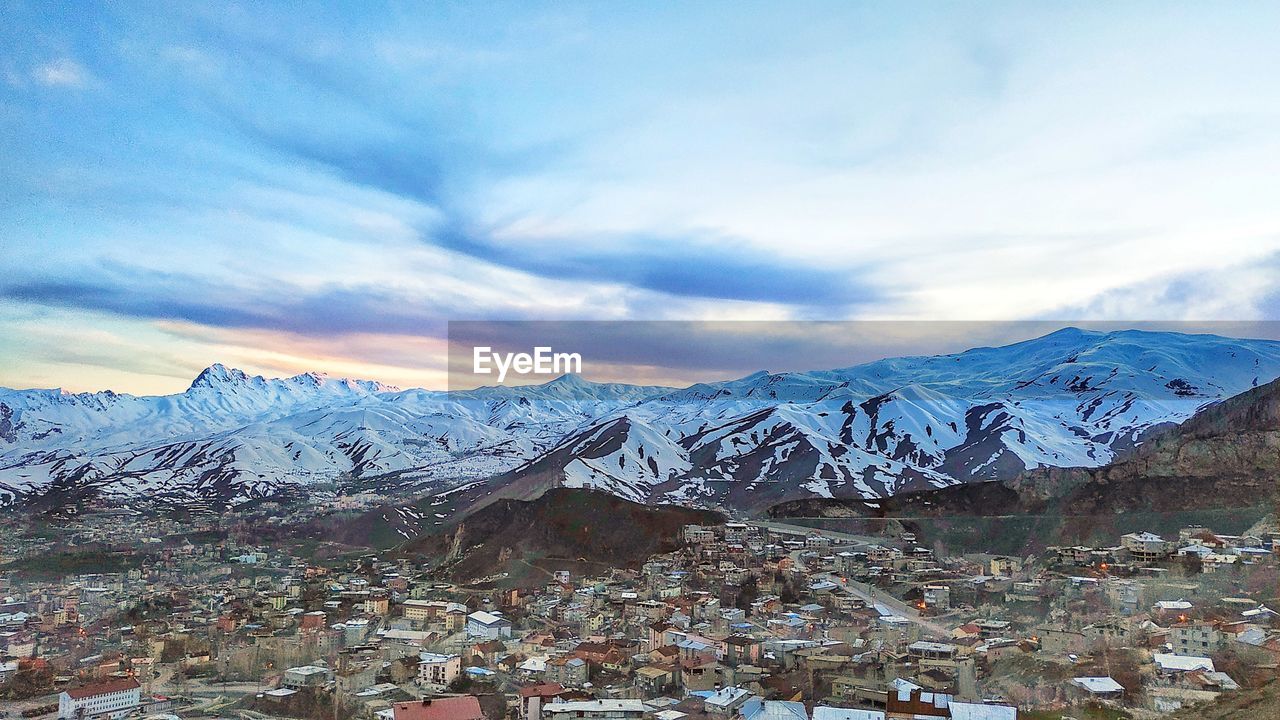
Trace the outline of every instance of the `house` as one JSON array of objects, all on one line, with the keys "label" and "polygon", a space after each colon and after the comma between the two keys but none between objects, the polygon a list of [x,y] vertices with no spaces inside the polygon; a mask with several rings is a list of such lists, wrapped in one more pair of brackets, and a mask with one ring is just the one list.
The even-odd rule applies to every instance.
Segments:
[{"label": "house", "polygon": [[1174,654],[1185,656],[1196,656],[1205,655],[1217,650],[1225,639],[1216,623],[1208,622],[1183,622],[1173,625],[1170,629],[1170,640]]},{"label": "house", "polygon": [[455,654],[448,655],[428,652],[423,652],[419,654],[418,675],[418,681],[420,685],[442,688],[446,687],[456,679],[460,673],[462,665],[460,656]]},{"label": "house", "polygon": [[110,680],[63,691],[59,696],[58,719],[63,720],[114,720],[131,714],[140,708],[141,692],[140,684],[132,678]]},{"label": "house", "polygon": [[403,617],[415,622],[426,622],[443,617],[448,607],[448,602],[416,599],[409,599],[402,602]]},{"label": "house", "polygon": [[465,629],[468,623],[469,617],[466,611],[466,606],[459,604],[451,603],[445,613],[446,629],[450,633],[459,631]]},{"label": "house", "polygon": [[446,697],[426,698],[416,701],[392,704],[392,720],[485,720],[478,698],[471,695]]},{"label": "house", "polygon": [[426,631],[404,630],[394,628],[380,633],[382,640],[382,646],[387,660],[393,660],[403,657],[415,655],[438,639],[436,633]]},{"label": "house", "polygon": [[1034,639],[1038,640],[1042,651],[1046,653],[1058,655],[1063,654],[1080,653],[1084,651],[1089,643],[1085,633],[1079,631],[1050,626],[1042,626],[1035,629],[1036,635]]},{"label": "house", "polygon": [[990,575],[997,576],[1010,577],[1022,571],[1022,562],[1019,558],[1004,556],[996,556],[991,559],[989,563]]},{"label": "house", "polygon": [[815,706],[813,713],[813,720],[885,720],[886,716],[884,711],[880,710],[857,709],[823,706]]},{"label": "house", "polygon": [[960,702],[952,701],[949,707],[951,720],[1018,720],[1018,709],[1012,706],[989,703],[980,703]]},{"label": "house", "polygon": [[944,612],[950,609],[951,602],[950,597],[950,587],[943,585],[925,585],[922,591],[922,601],[927,609],[940,612]]},{"label": "house", "polygon": [[791,701],[763,701],[757,698],[752,698],[739,710],[739,716],[744,720],[810,720],[804,703]]},{"label": "house", "polygon": [[750,637],[741,635],[732,635],[724,640],[725,650],[724,660],[728,665],[749,664],[754,665],[759,664],[761,657],[761,645],[760,641]]},{"label": "house", "polygon": [[373,595],[365,599],[363,605],[363,609],[366,614],[383,616],[388,614],[389,610],[389,598],[384,595]]},{"label": "house", "polygon": [[1163,559],[1173,553],[1176,543],[1169,541],[1165,541],[1161,536],[1148,532],[1130,533],[1121,536],[1121,547],[1127,550],[1132,559],[1138,562],[1151,562]]},{"label": "house", "polygon": [[542,683],[522,688],[518,691],[519,703],[518,709],[521,720],[540,720],[542,716],[541,709],[544,704],[557,698],[565,693],[565,688],[557,683]]},{"label": "house", "polygon": [[326,627],[327,614],[323,611],[312,611],[301,614],[299,629],[306,630],[322,629]]},{"label": "house", "polygon": [[1110,619],[1084,626],[1081,630],[1088,646],[1122,646],[1128,644],[1132,634],[1130,626],[1125,622],[1115,619]]},{"label": "house", "polygon": [[743,688],[731,686],[715,691],[704,699],[704,711],[711,714],[722,715],[732,715],[751,698],[751,693]]},{"label": "house", "polygon": [[1124,693],[1124,687],[1112,678],[1104,676],[1105,677],[1077,677],[1072,680],[1072,684],[1084,690],[1090,697],[1102,699],[1121,699]]},{"label": "house", "polygon": [[677,675],[673,666],[665,665],[649,665],[638,668],[635,672],[635,687],[642,697],[654,697],[666,693],[675,683]]},{"label": "house", "polygon": [[948,710],[952,696],[947,694],[928,692],[918,687],[905,684],[887,692],[886,718],[945,718],[950,716]]},{"label": "house", "polygon": [[468,635],[474,637],[481,637],[489,639],[495,639],[512,636],[512,623],[504,618],[495,614],[483,611],[476,611],[467,616],[466,630]]},{"label": "house", "polygon": [[589,720],[641,720],[647,712],[643,702],[637,699],[599,699],[594,700],[567,702],[551,702],[542,707],[543,717],[552,720],[584,719]]},{"label": "house", "polygon": [[683,529],[683,536],[686,543],[691,545],[708,544],[715,542],[716,538],[714,531],[710,528],[697,525],[685,525]]},{"label": "house", "polygon": [[566,687],[584,687],[589,681],[589,667],[587,661],[580,657],[574,656],[564,656],[547,660],[542,679],[549,683],[558,683]]},{"label": "house", "polygon": [[885,718],[892,720],[913,720],[938,718],[956,720],[1018,720],[1018,709],[1012,706],[990,703],[974,703],[957,701],[949,694],[929,692],[909,683],[901,683],[887,693]]},{"label": "house", "polygon": [[1208,657],[1184,656],[1173,654],[1155,653],[1152,658],[1160,675],[1168,675],[1199,670],[1205,670],[1211,672],[1215,671],[1214,662]]},{"label": "house", "polygon": [[497,660],[506,655],[506,646],[503,642],[496,640],[487,640],[475,644],[470,647],[468,651],[469,658],[480,661],[487,665],[494,664]]},{"label": "house", "polygon": [[310,665],[288,668],[282,675],[280,683],[281,687],[293,689],[298,689],[306,687],[319,687],[324,685],[330,677],[330,670],[325,667]]},{"label": "house", "polygon": [[909,656],[923,667],[953,668],[958,665],[959,655],[959,647],[953,644],[919,641],[908,645]]}]

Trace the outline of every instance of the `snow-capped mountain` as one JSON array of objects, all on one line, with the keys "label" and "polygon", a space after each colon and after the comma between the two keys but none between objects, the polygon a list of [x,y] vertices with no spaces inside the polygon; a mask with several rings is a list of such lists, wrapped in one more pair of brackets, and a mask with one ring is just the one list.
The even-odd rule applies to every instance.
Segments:
[{"label": "snow-capped mountain", "polygon": [[294,497],[321,481],[373,492],[456,492],[458,481],[477,480],[487,494],[510,486],[559,485],[605,489],[628,499],[755,507],[797,497],[881,496],[909,489],[1008,477],[1030,467],[1099,466],[1139,443],[1151,428],[1188,419],[1200,407],[1280,377],[1280,342],[1136,331],[1102,333],[1068,329],[1022,343],[937,356],[893,358],[843,369],[795,373],[757,373],[734,381],[698,384],[683,389],[592,383],[571,375],[539,386],[486,388],[452,394],[309,374],[267,380],[216,364],[201,373],[183,394],[141,398],[106,392],[69,394],[54,390],[0,390],[0,503],[64,503],[87,497],[232,506],[262,498]]}]

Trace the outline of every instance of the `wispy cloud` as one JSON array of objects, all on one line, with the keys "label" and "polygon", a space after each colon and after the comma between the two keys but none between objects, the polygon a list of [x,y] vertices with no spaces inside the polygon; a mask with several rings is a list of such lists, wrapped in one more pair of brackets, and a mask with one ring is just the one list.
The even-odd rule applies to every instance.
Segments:
[{"label": "wispy cloud", "polygon": [[[681,9],[564,3],[512,7],[497,15],[484,6],[364,4],[304,15],[283,6],[12,6],[1,29],[0,265],[5,312],[54,312],[70,335],[110,319],[123,348],[177,342],[155,328],[181,325],[185,333],[173,373],[221,351],[276,364],[392,365],[389,346],[437,337],[445,321],[458,318],[794,318],[1280,317],[1280,279],[1269,257],[1280,250],[1273,167],[1280,163],[1280,86],[1275,7],[1185,8],[1156,17],[1136,7],[1085,3],[988,8],[817,3],[785,7],[711,2]],[[36,377],[50,356],[32,343],[0,343],[0,376]]]},{"label": "wispy cloud", "polygon": [[671,295],[801,305],[822,305],[838,314],[878,298],[871,280],[873,270],[867,266],[823,267],[801,263],[778,254],[763,252],[738,239],[693,234],[686,236],[637,234],[626,236],[586,237],[512,237],[500,241],[495,235],[450,224],[424,234],[444,248],[516,270],[545,277],[621,284]]},{"label": "wispy cloud", "polygon": [[31,73],[33,80],[41,85],[52,87],[61,87],[76,88],[83,87],[89,83],[91,76],[86,68],[71,58],[58,58],[35,67]]},{"label": "wispy cloud", "polygon": [[322,336],[364,332],[430,336],[443,334],[444,318],[468,309],[451,303],[448,298],[412,296],[373,286],[327,284],[310,288],[277,281],[256,280],[235,284],[190,274],[161,272],[138,267],[114,266],[92,275],[14,279],[0,282],[0,298],[30,303],[111,313],[134,318],[187,322],[217,328],[269,329]]}]

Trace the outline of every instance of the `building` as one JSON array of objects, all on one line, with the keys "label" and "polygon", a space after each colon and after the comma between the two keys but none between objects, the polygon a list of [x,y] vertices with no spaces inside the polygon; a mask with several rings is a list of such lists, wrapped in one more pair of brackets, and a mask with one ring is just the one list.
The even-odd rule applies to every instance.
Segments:
[{"label": "building", "polygon": [[923,589],[922,601],[927,609],[939,612],[944,612],[950,609],[951,605],[950,598],[950,587],[943,585],[926,585]]},{"label": "building", "polygon": [[717,690],[704,699],[704,711],[710,714],[723,715],[733,715],[752,697],[750,692],[742,688],[731,686]]},{"label": "building", "polygon": [[1080,631],[1051,626],[1036,627],[1034,639],[1038,641],[1043,652],[1056,655],[1065,654],[1076,654],[1084,652],[1089,644],[1088,639],[1084,633]]},{"label": "building", "polygon": [[523,720],[540,720],[542,716],[541,709],[544,704],[557,698],[565,692],[565,688],[557,683],[543,683],[522,688],[518,690],[519,702],[519,717]]},{"label": "building", "polygon": [[281,687],[295,689],[310,687],[320,687],[326,684],[330,676],[329,669],[322,666],[306,665],[286,669],[282,676],[280,683]]},{"label": "building", "polygon": [[1216,669],[1212,660],[1207,657],[1185,656],[1163,653],[1154,653],[1153,659],[1158,675],[1174,675],[1192,672],[1199,670],[1214,672]]},{"label": "building", "polygon": [[378,615],[380,616],[387,615],[389,611],[389,598],[384,595],[372,595],[364,600],[363,607],[365,613],[372,615]]},{"label": "building", "polygon": [[584,687],[589,680],[589,667],[587,661],[580,657],[572,656],[563,656],[547,660],[543,676],[545,681],[549,683],[557,683],[566,687]]},{"label": "building", "polygon": [[426,698],[416,701],[396,703],[391,708],[391,720],[485,720],[478,698],[471,695],[431,698]]},{"label": "building", "polygon": [[691,544],[709,544],[715,542],[716,536],[712,528],[695,525],[685,525],[683,531],[685,542]]},{"label": "building", "polygon": [[1217,625],[1210,622],[1185,622],[1176,624],[1170,628],[1170,640],[1174,654],[1184,656],[1202,656],[1210,654],[1218,649],[1224,638]]},{"label": "building", "polygon": [[1091,697],[1106,699],[1122,699],[1125,688],[1109,676],[1102,677],[1077,677],[1072,680],[1072,684],[1083,689]]},{"label": "building", "polygon": [[744,523],[734,522],[730,522],[724,524],[725,542],[731,544],[741,544],[745,542],[750,532],[750,526]]},{"label": "building", "polygon": [[950,716],[948,710],[952,697],[947,694],[928,692],[908,684],[889,690],[887,695],[886,718],[911,718],[924,717],[929,718],[938,717],[945,718]]},{"label": "building", "polygon": [[1022,561],[1018,558],[1006,556],[996,556],[991,559],[989,563],[989,567],[991,575],[1009,577],[1021,572],[1022,568]]},{"label": "building", "polygon": [[322,629],[326,627],[327,614],[323,611],[310,611],[302,614],[300,618],[300,629],[307,630]]},{"label": "building", "polygon": [[495,639],[512,636],[512,623],[504,618],[489,612],[477,611],[467,616],[467,635],[475,637],[482,637],[488,639]]},{"label": "building", "polygon": [[1012,706],[993,703],[973,703],[956,701],[951,695],[926,691],[909,683],[903,683],[888,691],[885,716],[888,720],[913,720],[919,718],[949,718],[953,720],[1018,720],[1018,710]]},{"label": "building", "polygon": [[426,622],[443,617],[448,607],[448,602],[417,599],[407,599],[402,604],[403,616],[411,621],[418,622]]},{"label": "building", "polygon": [[380,633],[382,640],[382,647],[387,660],[392,660],[417,654],[439,639],[435,632],[396,629],[394,628]]},{"label": "building", "polygon": [[953,644],[919,641],[909,645],[907,649],[910,657],[924,667],[930,667],[953,668],[957,666],[959,659],[959,647]]},{"label": "building", "polygon": [[583,719],[590,720],[640,720],[644,717],[646,710],[642,701],[637,699],[598,699],[597,700],[566,702],[551,702],[542,706],[542,716],[551,720]]},{"label": "building", "polygon": [[1175,543],[1164,540],[1161,536],[1148,532],[1140,533],[1131,533],[1121,536],[1121,546],[1129,553],[1133,560],[1140,562],[1153,562],[1166,558],[1175,551]]},{"label": "building", "polygon": [[456,679],[462,670],[461,656],[457,655],[449,655],[424,652],[419,654],[418,677],[418,684],[442,688],[446,687]]},{"label": "building", "polygon": [[813,713],[813,720],[885,720],[886,716],[884,711],[878,710],[841,708],[843,707],[815,706]]},{"label": "building", "polygon": [[654,665],[646,665],[635,670],[635,685],[636,689],[642,697],[651,698],[668,692],[675,685],[677,676],[674,666]]},{"label": "building", "polygon": [[1018,720],[1018,709],[1012,706],[989,703],[977,703],[952,701],[949,707],[951,720]]},{"label": "building", "polygon": [[112,679],[104,682],[63,691],[59,697],[59,705],[58,716],[60,720],[114,720],[131,714],[139,709],[141,702],[141,689],[139,684],[134,678]]}]

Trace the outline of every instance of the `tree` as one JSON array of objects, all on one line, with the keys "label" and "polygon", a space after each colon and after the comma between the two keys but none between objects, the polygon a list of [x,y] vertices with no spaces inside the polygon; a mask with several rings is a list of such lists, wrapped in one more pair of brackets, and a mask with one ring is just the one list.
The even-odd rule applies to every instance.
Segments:
[{"label": "tree", "polygon": [[1201,574],[1203,570],[1203,560],[1198,553],[1188,553],[1182,557],[1182,567],[1185,574],[1189,576]]},{"label": "tree", "polygon": [[784,604],[793,604],[798,602],[799,598],[791,579],[787,579],[783,585],[779,595],[780,601]]},{"label": "tree", "polygon": [[755,602],[759,595],[758,581],[754,575],[749,575],[740,587],[736,598],[735,607],[742,610],[749,610],[753,602]]},{"label": "tree", "polygon": [[449,691],[455,693],[468,693],[473,684],[473,681],[470,675],[464,672],[458,675],[448,686]]}]

